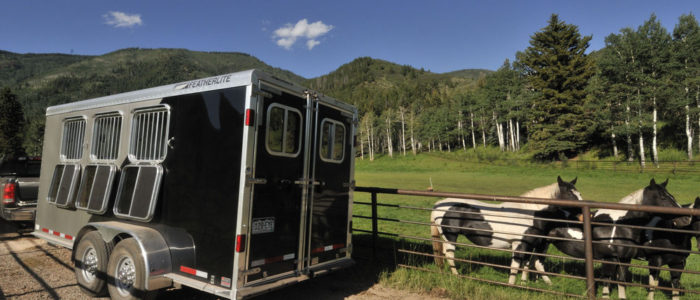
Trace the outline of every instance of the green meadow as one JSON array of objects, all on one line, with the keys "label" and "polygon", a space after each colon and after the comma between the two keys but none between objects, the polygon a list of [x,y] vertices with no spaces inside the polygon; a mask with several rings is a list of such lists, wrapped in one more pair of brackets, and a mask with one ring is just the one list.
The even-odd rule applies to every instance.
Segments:
[{"label": "green meadow", "polygon": [[[356,159],[355,177],[357,186],[425,190],[432,186],[434,191],[516,196],[534,188],[554,183],[558,175],[567,181],[578,178],[576,186],[585,200],[604,202],[617,202],[623,197],[648,185],[652,178],[659,182],[669,179],[667,189],[681,204],[690,203],[700,194],[700,165],[686,165],[683,171],[673,172],[670,166],[648,164],[642,173],[637,165],[618,164],[613,170],[610,164],[579,163],[575,161],[550,163],[535,163],[524,160],[495,159],[458,151],[450,153],[442,152],[400,155],[378,157],[374,161]],[[380,204],[400,205],[410,208],[378,207],[378,216],[390,220],[379,220],[379,232],[389,233],[380,235],[378,256],[384,268],[379,277],[381,284],[456,299],[562,299],[561,295],[544,294],[470,280],[473,277],[507,283],[508,269],[456,262],[462,277],[450,276],[448,268],[439,269],[430,257],[404,252],[413,251],[432,254],[430,243],[424,239],[431,238],[428,225],[430,211],[421,208],[430,208],[439,198],[379,194],[377,199]],[[585,281],[552,276],[554,285],[548,286],[531,274],[530,281],[517,283],[527,287],[553,290],[558,292],[585,295]],[[511,253],[491,250],[484,250],[459,246],[455,257],[509,266]],[[546,271],[585,276],[583,263],[571,260],[549,258],[545,260]],[[371,243],[368,234],[355,230],[355,255],[369,258],[371,251],[367,248]],[[682,280],[683,288],[700,291],[700,275],[684,274]],[[645,288],[627,286],[627,299],[637,299],[647,297]],[[648,270],[632,268],[633,283],[648,283]],[[363,218],[353,218],[353,229],[371,230],[371,221]],[[370,216],[372,211],[368,205],[354,204],[353,215]],[[700,270],[700,255],[691,254],[686,269]],[[355,192],[355,202],[370,202],[370,194]],[[660,286],[670,286],[670,274],[662,271]],[[655,299],[670,299],[670,293],[657,290]],[[681,299],[700,299],[700,295],[688,294]],[[613,287],[611,294],[613,299],[617,298],[617,288]],[[551,246],[547,253],[562,254]],[[463,236],[458,243],[470,243]],[[395,267],[396,263],[410,267]],[[596,265],[596,277],[601,272]],[[601,296],[602,285],[596,291]],[[646,265],[646,262],[636,261],[634,263]]]}]

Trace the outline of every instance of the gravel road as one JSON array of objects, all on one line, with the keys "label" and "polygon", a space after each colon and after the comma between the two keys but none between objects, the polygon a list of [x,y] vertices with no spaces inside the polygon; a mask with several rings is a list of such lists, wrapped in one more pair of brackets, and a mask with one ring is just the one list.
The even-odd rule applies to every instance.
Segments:
[{"label": "gravel road", "polygon": [[[92,299],[82,293],[76,283],[70,256],[70,250],[52,245],[27,233],[20,234],[16,225],[0,220],[0,299]],[[384,287],[375,283],[375,279],[365,274],[358,274],[354,269],[349,269],[259,296],[255,300],[271,300],[275,299],[296,300],[308,299],[391,300],[398,299],[417,300],[421,299],[432,300],[444,299],[427,295],[423,295]],[[186,288],[170,289],[159,293],[157,299],[217,299],[210,295]],[[91,298],[95,299],[109,299],[107,298]]]}]

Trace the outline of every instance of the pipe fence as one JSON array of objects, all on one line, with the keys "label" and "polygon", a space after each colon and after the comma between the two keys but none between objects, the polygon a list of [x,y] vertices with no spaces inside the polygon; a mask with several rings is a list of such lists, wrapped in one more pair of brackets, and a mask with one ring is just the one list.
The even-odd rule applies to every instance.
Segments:
[{"label": "pipe fence", "polygon": [[[693,275],[700,287],[700,271],[622,262],[595,258],[594,245],[602,245],[677,253],[681,255],[699,255],[700,251],[624,243],[611,240],[605,241],[593,240],[592,231],[594,227],[610,226],[654,232],[666,231],[678,234],[697,236],[700,232],[684,229],[597,222],[591,220],[592,209],[606,209],[636,211],[660,214],[684,216],[700,216],[700,209],[635,205],[630,204],[581,201],[475,194],[423,191],[369,187],[356,187],[355,192],[370,193],[370,202],[354,201],[355,205],[370,206],[370,215],[353,215],[354,218],[371,222],[371,230],[352,227],[354,233],[365,233],[370,235],[371,260],[375,260],[379,250],[388,250],[398,254],[425,259],[448,259],[461,263],[510,271],[525,271],[534,274],[585,281],[585,292],[580,294],[515,284],[469,275],[457,274],[458,277],[500,286],[507,286],[525,290],[548,293],[561,296],[592,299],[596,299],[596,283],[619,284],[627,286],[643,287],[667,292],[678,293],[700,297],[700,289],[688,289],[620,281],[596,277],[595,266],[611,265],[646,270],[654,270]],[[401,226],[415,226],[424,227],[426,233],[430,231],[431,222],[428,218],[419,220],[412,219],[395,211],[406,212],[415,216],[442,209],[394,203],[379,203],[378,194],[401,196],[402,202],[409,202],[420,197],[470,199],[476,200],[536,204],[580,208],[582,212],[582,221],[527,216],[518,218],[523,219],[555,222],[575,226],[583,231],[583,239],[574,239],[537,234],[508,232],[502,229],[490,229],[468,228],[477,232],[520,235],[550,241],[565,241],[583,244],[585,255],[581,257],[536,252],[477,245],[472,243],[452,242],[432,236],[426,237],[404,232]],[[578,265],[577,270],[583,263],[584,274],[571,274],[549,271],[529,270],[527,261],[518,268],[498,263],[457,257],[449,258],[437,252],[430,253],[419,249],[407,249],[395,246],[394,249],[381,249],[378,245],[379,236],[410,241],[420,244],[431,243],[451,244],[460,249],[476,249],[493,253],[525,254],[534,257],[562,260]],[[444,274],[452,274],[425,267],[396,262],[396,267]],[[386,224],[394,224],[395,232],[379,231],[379,223]],[[378,215],[378,208],[394,211],[394,217],[383,217]],[[458,212],[464,215],[478,214],[487,217],[489,213],[466,212]],[[458,226],[438,225],[444,228],[465,229]],[[504,217],[500,213],[492,216]]]}]

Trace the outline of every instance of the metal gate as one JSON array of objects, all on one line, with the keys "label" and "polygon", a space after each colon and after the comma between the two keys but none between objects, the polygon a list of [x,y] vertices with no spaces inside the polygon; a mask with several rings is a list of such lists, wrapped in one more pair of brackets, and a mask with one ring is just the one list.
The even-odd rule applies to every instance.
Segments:
[{"label": "metal gate", "polygon": [[[611,226],[626,227],[645,230],[662,231],[695,236],[700,234],[697,230],[663,228],[595,222],[591,220],[591,209],[607,209],[636,211],[685,216],[700,216],[700,209],[635,205],[615,203],[604,203],[588,201],[577,201],[456,193],[447,193],[370,187],[356,187],[355,192],[370,193],[370,202],[355,200],[356,212],[358,206],[370,207],[369,213],[352,215],[355,220],[353,230],[355,240],[362,235],[369,236],[370,244],[365,246],[371,248],[371,256],[367,259],[376,259],[378,251],[394,251],[397,258],[396,267],[452,275],[448,270],[433,267],[432,259],[445,257],[428,250],[432,242],[449,243],[464,251],[484,251],[492,253],[511,254],[515,252],[537,256],[551,260],[566,261],[568,265],[574,265],[574,272],[563,273],[558,268],[547,268],[546,273],[528,269],[529,273],[572,279],[583,283],[581,293],[574,293],[552,286],[548,288],[519,284],[509,284],[505,281],[486,279],[470,274],[455,275],[465,279],[537,292],[543,292],[567,297],[596,299],[596,283],[623,284],[629,287],[651,288],[673,294],[683,293],[691,298],[700,297],[700,271],[696,270],[649,266],[641,263],[627,263],[596,259],[593,255],[593,245],[602,242],[591,240],[591,226]],[[583,240],[559,238],[556,239],[585,243],[585,258],[580,258],[563,255],[499,249],[476,245],[469,242],[449,242],[431,237],[429,216],[434,202],[436,198],[456,198],[488,201],[511,202],[577,207],[583,210],[583,221],[557,220],[557,222],[576,224],[583,227]],[[647,282],[635,281],[623,282],[597,277],[594,268],[607,264],[622,266],[637,270],[657,270],[663,272],[680,272],[687,277],[693,276],[693,285],[689,287],[673,288],[667,285],[658,285],[652,286]],[[483,266],[503,270],[506,274],[513,268],[502,261],[485,261],[481,256],[477,259],[457,257],[453,261],[470,266]],[[613,246],[629,247],[652,250],[662,250],[678,254],[699,255],[699,251],[639,245],[625,245],[612,243]],[[394,249],[381,249],[378,245],[379,238],[387,238],[396,241]],[[406,228],[412,226],[425,234],[406,233],[400,228]],[[540,238],[550,239],[550,237],[542,235],[533,235]],[[526,271],[524,265],[515,270]],[[356,249],[363,246],[356,242]],[[382,201],[377,197],[382,194]],[[383,228],[395,228],[387,230]]]}]

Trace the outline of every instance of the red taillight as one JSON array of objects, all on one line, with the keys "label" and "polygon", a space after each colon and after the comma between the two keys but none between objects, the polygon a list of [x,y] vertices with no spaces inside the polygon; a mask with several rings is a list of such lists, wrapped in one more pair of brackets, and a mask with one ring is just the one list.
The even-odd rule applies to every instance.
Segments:
[{"label": "red taillight", "polygon": [[240,253],[245,251],[245,235],[237,235],[236,240],[236,252]]},{"label": "red taillight", "polygon": [[4,185],[3,200],[2,198],[3,204],[13,204],[15,201],[16,185],[13,183],[7,183]]},{"label": "red taillight", "polygon": [[246,109],[245,121],[245,125],[248,126],[253,126],[254,124],[254,110],[252,109]]}]

